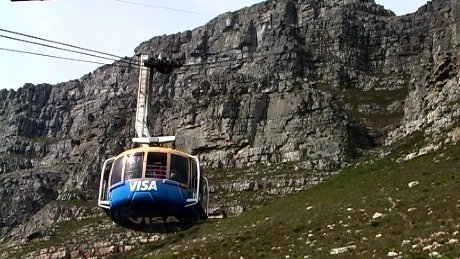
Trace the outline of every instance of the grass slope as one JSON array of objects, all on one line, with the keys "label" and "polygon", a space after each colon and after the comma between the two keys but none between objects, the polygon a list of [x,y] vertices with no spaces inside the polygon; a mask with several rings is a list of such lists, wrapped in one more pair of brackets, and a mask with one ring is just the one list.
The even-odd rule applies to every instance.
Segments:
[{"label": "grass slope", "polygon": [[[272,258],[382,258],[391,255],[400,255],[405,258],[431,258],[438,255],[443,258],[460,258],[459,232],[460,220],[460,145],[446,145],[436,152],[404,162],[396,163],[397,158],[420,145],[420,135],[394,149],[393,155],[373,162],[346,169],[340,174],[323,183],[304,191],[291,195],[265,206],[248,212],[236,217],[200,224],[184,232],[173,234],[158,243],[147,245],[138,250],[116,255],[124,257],[179,258],[241,258],[267,257]],[[348,251],[332,256],[333,248],[348,247],[343,249]],[[419,185],[412,188],[408,187],[408,182],[419,181]],[[382,213],[381,217],[373,218],[376,213]]]}]

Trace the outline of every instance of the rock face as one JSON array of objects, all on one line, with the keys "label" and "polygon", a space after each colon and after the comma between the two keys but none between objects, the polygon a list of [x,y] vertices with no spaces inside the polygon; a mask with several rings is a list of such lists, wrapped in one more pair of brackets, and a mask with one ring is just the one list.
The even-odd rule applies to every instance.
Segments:
[{"label": "rock face", "polygon": [[[459,116],[459,58],[460,4],[454,0],[433,0],[413,14],[399,17],[370,0],[278,0],[265,2],[235,12],[222,14],[201,27],[173,35],[157,37],[142,43],[135,49],[135,53],[166,52],[172,57],[185,59],[185,65],[170,75],[154,75],[150,120],[155,135],[176,134],[179,149],[199,155],[206,167],[241,167],[260,163],[267,164],[306,160],[313,170],[337,169],[349,163],[362,150],[381,143],[392,143],[416,130],[435,124],[434,131],[451,125]],[[2,144],[0,148],[0,225],[3,234],[24,221],[52,200],[86,199],[96,196],[99,170],[103,160],[133,145],[138,67],[129,63],[132,59],[124,59],[110,66],[104,66],[80,79],[56,85],[26,85],[16,91],[0,90],[0,130]]]},{"label": "rock face", "polygon": [[26,85],[16,91],[0,90],[0,118],[2,130],[0,189],[1,206],[0,223],[3,233],[28,219],[50,201],[94,198],[97,192],[100,166],[101,162],[109,156],[123,150],[132,131],[131,118],[125,115],[132,112],[135,98],[131,93],[135,91],[136,74],[129,69],[113,66],[101,68],[81,79],[53,86],[49,85]]},{"label": "rock face", "polygon": [[390,144],[399,139],[418,131],[424,131],[429,134],[438,134],[447,128],[452,128],[459,119],[460,113],[460,89],[459,85],[460,79],[460,36],[459,32],[460,26],[460,3],[453,1],[434,1],[418,11],[425,17],[429,15],[437,17],[430,22],[430,38],[431,42],[429,55],[417,66],[416,71],[411,77],[410,91],[404,107],[405,115],[401,126],[387,135],[386,143]]}]

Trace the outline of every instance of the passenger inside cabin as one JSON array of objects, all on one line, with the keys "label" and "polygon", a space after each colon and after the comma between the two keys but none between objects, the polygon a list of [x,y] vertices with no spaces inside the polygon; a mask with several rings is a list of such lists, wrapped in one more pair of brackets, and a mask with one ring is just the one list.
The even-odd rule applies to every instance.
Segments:
[{"label": "passenger inside cabin", "polygon": [[154,162],[153,166],[152,167],[154,175],[154,177],[159,178],[166,178],[166,165],[164,165],[160,162]]},{"label": "passenger inside cabin", "polygon": [[146,173],[145,177],[148,178],[160,178],[164,179],[166,178],[167,168],[167,155],[166,153],[154,152],[149,152],[148,155],[147,160]]}]

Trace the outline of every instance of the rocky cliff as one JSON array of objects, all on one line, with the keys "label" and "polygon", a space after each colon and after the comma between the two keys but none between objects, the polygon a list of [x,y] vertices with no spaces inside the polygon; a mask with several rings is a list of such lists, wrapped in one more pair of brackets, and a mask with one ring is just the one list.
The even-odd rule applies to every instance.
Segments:
[{"label": "rocky cliff", "polygon": [[[135,49],[136,54],[163,51],[176,58],[185,59],[185,65],[170,75],[154,75],[151,108],[154,134],[176,134],[179,149],[198,155],[206,167],[225,168],[305,160],[305,167],[314,171],[335,170],[348,164],[364,150],[377,145],[390,144],[416,131],[440,132],[459,119],[459,58],[460,4],[454,0],[432,0],[412,14],[399,17],[370,0],[277,0],[264,2],[235,12],[222,14],[201,27],[172,35],[156,37],[142,43]],[[80,79],[55,85],[26,85],[16,90],[0,90],[0,131],[2,144],[0,148],[0,225],[3,235],[26,221],[52,201],[87,200],[95,197],[100,167],[103,160],[132,146],[138,68],[126,59],[98,69]],[[54,210],[54,216],[48,218],[60,218],[60,210]],[[26,235],[35,232],[28,227]]]}]

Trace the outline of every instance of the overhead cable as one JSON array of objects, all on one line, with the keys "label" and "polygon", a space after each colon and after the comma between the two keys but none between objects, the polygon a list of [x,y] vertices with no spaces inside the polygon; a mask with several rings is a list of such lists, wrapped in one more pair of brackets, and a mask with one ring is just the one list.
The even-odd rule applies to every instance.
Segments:
[{"label": "overhead cable", "polygon": [[[98,58],[107,60],[112,61],[116,61],[130,65],[134,64],[133,63],[129,61],[124,60],[124,58],[118,59],[110,58],[92,54],[84,52],[59,47],[31,41],[26,40],[7,36],[3,35],[0,35],[0,37],[9,39],[23,42],[37,45],[51,48],[65,51],[80,54]],[[101,64],[105,64],[107,63],[98,62]]]},{"label": "overhead cable", "polygon": [[17,38],[12,37],[4,35],[0,35],[0,37],[9,39],[23,42],[37,45],[47,47],[65,51],[71,52],[75,53],[89,56],[104,59],[114,61],[116,61],[116,59],[105,57],[88,53],[75,50],[68,49],[59,47],[31,41]]},{"label": "overhead cable", "polygon": [[129,1],[125,0],[113,0],[113,1],[130,4],[137,5],[138,5],[155,8],[169,10],[180,12],[195,14],[211,16],[215,14],[203,13],[199,12],[191,11],[180,9],[154,5],[142,3]]},{"label": "overhead cable", "polygon": [[31,38],[43,41],[61,45],[90,52],[92,52],[109,56],[117,58],[124,58],[119,56],[108,53],[90,49],[86,48],[84,48],[69,44],[51,40],[46,39],[31,35],[13,31],[0,28],[0,32],[1,31],[22,36]]},{"label": "overhead cable", "polygon": [[128,67],[128,64],[135,65],[133,66],[138,66],[138,64],[132,63],[113,64],[109,64],[101,62],[86,60],[73,58],[65,57],[58,56],[40,53],[13,49],[5,48],[0,47],[0,50],[27,54],[41,56],[59,59],[66,60],[82,62],[95,64],[102,65],[107,65],[121,67]]}]

